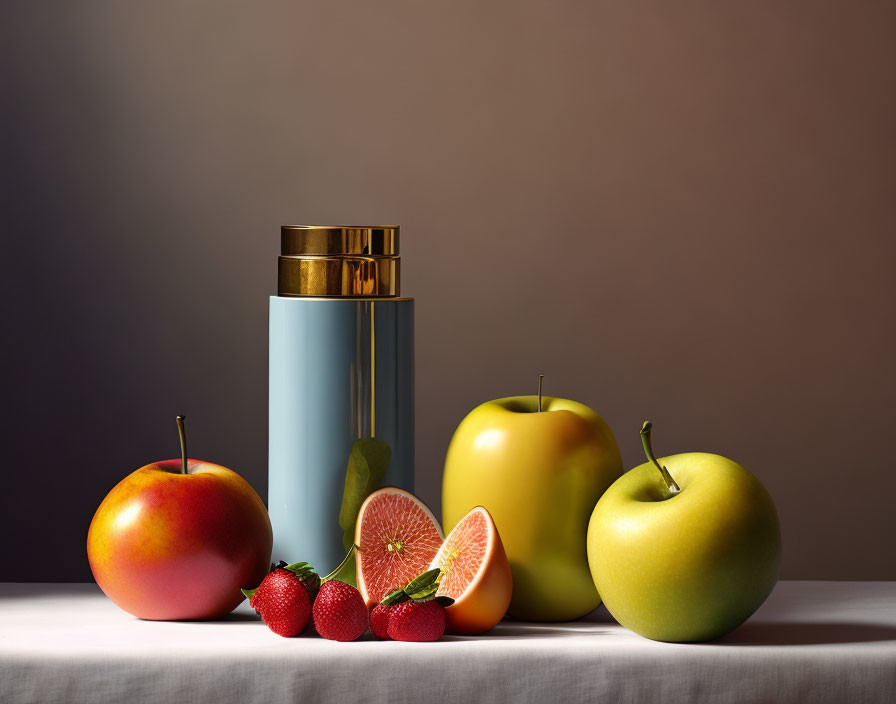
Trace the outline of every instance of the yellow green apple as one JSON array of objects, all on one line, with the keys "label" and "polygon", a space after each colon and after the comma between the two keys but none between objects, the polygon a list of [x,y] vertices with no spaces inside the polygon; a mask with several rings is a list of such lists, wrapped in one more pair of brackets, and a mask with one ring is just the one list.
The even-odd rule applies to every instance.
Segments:
[{"label": "yellow green apple", "polygon": [[624,626],[649,639],[674,642],[706,641],[720,637],[742,624],[764,601],[776,583],[780,562],[781,540],[778,516],[770,495],[756,477],[734,461],[715,454],[696,452],[654,458],[650,440],[651,423],[646,422],[640,432],[648,461],[626,473],[606,491],[594,509],[588,529],[588,556],[593,579],[607,609]]},{"label": "yellow green apple", "polygon": [[447,534],[474,506],[484,506],[493,517],[511,565],[513,591],[509,611],[516,618],[534,620],[572,620],[596,608],[601,602],[588,569],[586,538],[589,517],[598,498],[623,471],[617,442],[605,421],[588,406],[569,400],[538,395],[503,398],[482,404],[469,413],[459,425],[448,448],[443,479],[443,523]]}]

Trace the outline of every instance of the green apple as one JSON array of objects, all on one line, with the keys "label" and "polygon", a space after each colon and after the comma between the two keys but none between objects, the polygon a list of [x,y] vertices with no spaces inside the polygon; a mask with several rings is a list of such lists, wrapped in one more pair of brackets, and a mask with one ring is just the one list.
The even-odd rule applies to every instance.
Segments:
[{"label": "green apple", "polygon": [[586,544],[588,520],[599,497],[622,473],[621,457],[613,433],[601,417],[586,405],[565,399],[538,396],[507,397],[482,404],[469,413],[458,426],[448,449],[443,478],[443,522],[447,534],[473,507],[484,506],[493,517],[511,566],[513,589],[509,612],[516,618],[531,620],[571,620],[582,616],[599,606],[600,600],[589,571]]},{"label": "green apple", "polygon": [[672,455],[657,461],[650,444],[650,422],[645,423],[640,434],[649,461],[627,472],[606,491],[594,509],[588,529],[588,554],[592,577],[607,609],[621,625],[649,639],[674,642],[708,641],[719,637],[739,626],[764,602],[776,583],[780,563],[781,543],[779,520],[771,497],[756,477],[734,461],[718,455],[698,452]]}]

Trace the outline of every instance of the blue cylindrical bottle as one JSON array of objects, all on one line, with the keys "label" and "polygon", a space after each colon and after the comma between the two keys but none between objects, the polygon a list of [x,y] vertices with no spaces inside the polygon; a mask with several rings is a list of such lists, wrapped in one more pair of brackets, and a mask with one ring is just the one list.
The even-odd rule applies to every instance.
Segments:
[{"label": "blue cylindrical bottle", "polygon": [[291,226],[282,228],[278,294],[270,299],[269,398],[269,473],[268,504],[274,535],[273,561],[308,561],[323,575],[338,565],[345,553],[339,516],[350,450],[357,439],[372,436],[390,445],[392,460],[380,484],[413,490],[414,442],[414,384],[413,299],[399,297],[398,227],[333,227]]}]

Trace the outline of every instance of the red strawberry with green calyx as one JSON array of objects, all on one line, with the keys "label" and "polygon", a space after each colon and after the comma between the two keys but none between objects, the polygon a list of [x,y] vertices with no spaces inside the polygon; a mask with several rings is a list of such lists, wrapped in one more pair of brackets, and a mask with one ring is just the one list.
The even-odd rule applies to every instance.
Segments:
[{"label": "red strawberry with green calyx", "polygon": [[320,578],[308,564],[303,562],[289,565],[281,561],[278,566],[272,565],[272,569],[257,588],[241,590],[248,599],[250,605],[274,633],[286,637],[299,635],[306,627],[311,614],[311,603],[320,583]]},{"label": "red strawberry with green calyx", "polygon": [[391,593],[371,612],[371,627],[377,637],[382,637],[377,634],[377,630],[385,630],[385,637],[393,640],[419,642],[438,640],[444,634],[446,623],[444,607],[454,603],[452,598],[436,595],[441,570],[436,568],[423,573],[413,580],[404,588]]},{"label": "red strawberry with green calyx", "polygon": [[335,578],[354,558],[354,545],[340,565],[333,573],[323,578],[313,606],[314,629],[324,638],[339,641],[353,641],[360,637],[368,628],[369,616],[364,600],[360,593],[354,586]]},{"label": "red strawberry with green calyx", "polygon": [[391,608],[388,621],[387,633],[392,640],[401,641],[423,642],[439,640],[445,632],[446,620],[444,607],[434,599],[422,602],[406,601]]}]

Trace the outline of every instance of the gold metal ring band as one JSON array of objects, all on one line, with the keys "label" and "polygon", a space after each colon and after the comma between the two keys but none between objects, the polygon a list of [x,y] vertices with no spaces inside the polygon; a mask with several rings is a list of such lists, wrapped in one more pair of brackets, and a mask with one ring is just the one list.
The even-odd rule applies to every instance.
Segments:
[{"label": "gold metal ring band", "polygon": [[278,262],[278,296],[360,297],[394,297],[399,295],[400,287],[399,277],[400,261],[398,256],[280,256]]},{"label": "gold metal ring band", "polygon": [[326,256],[348,255],[369,256],[397,256],[399,252],[399,228],[395,226],[326,226],[295,225],[281,227],[281,256],[305,256],[309,255]]}]

